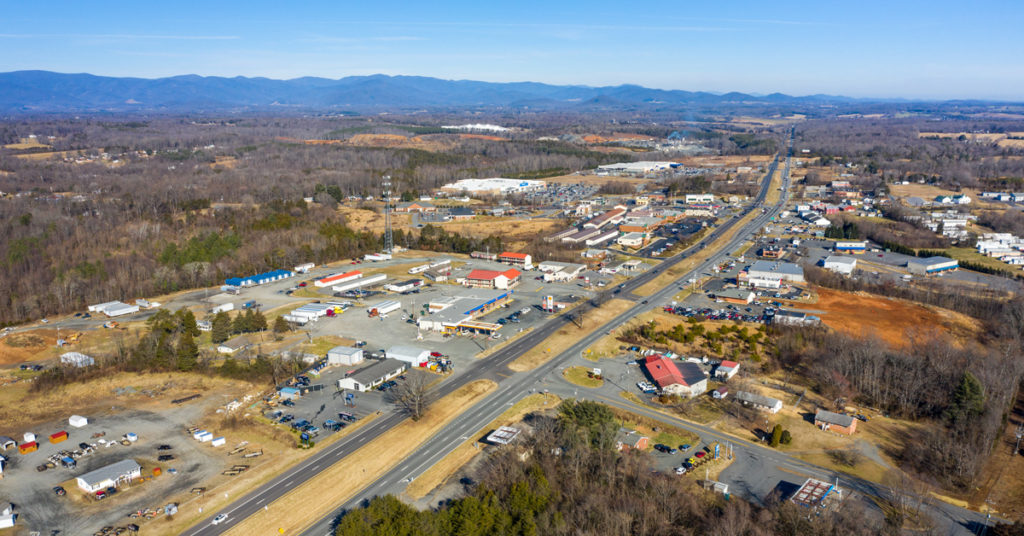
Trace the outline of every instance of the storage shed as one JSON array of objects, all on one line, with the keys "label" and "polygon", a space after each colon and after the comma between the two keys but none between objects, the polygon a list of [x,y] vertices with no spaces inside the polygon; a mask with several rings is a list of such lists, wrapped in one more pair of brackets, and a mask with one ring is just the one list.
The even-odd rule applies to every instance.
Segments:
[{"label": "storage shed", "polygon": [[86,417],[78,415],[72,415],[69,419],[69,425],[73,427],[80,428],[88,425],[88,420]]},{"label": "storage shed", "polygon": [[298,399],[301,395],[299,389],[291,387],[284,387],[278,390],[278,394],[282,400],[291,400]]},{"label": "storage shed", "polygon": [[327,351],[327,360],[329,365],[337,366],[338,365],[356,365],[364,361],[363,349],[344,346],[337,346]]},{"label": "storage shed", "polygon": [[141,466],[135,461],[130,459],[126,459],[87,473],[77,477],[77,483],[80,489],[89,493],[94,493],[105,488],[131,482],[131,480],[141,477]]}]

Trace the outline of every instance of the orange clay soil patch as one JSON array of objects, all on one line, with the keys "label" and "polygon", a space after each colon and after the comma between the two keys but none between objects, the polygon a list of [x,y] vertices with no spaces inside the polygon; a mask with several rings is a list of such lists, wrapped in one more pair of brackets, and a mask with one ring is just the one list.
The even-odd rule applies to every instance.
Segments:
[{"label": "orange clay soil patch", "polygon": [[[29,331],[13,333],[0,339],[0,365],[11,365],[34,360],[38,354],[49,348],[54,348],[56,344],[56,329],[38,329]],[[73,351],[69,347],[68,351]]]},{"label": "orange clay soil patch", "polygon": [[488,135],[472,134],[461,134],[458,136],[462,139],[474,139],[490,141],[507,141],[506,139],[501,137]]},{"label": "orange clay soil patch", "polygon": [[849,293],[815,286],[814,290],[818,295],[817,303],[808,304],[794,303],[794,307],[823,311],[827,314],[820,315],[823,323],[834,330],[853,336],[868,334],[874,335],[896,348],[908,343],[907,334],[919,333],[923,335],[928,329],[938,328],[961,340],[972,339],[977,335],[979,327],[974,319],[955,312],[935,307],[927,307],[910,302],[861,292]]}]

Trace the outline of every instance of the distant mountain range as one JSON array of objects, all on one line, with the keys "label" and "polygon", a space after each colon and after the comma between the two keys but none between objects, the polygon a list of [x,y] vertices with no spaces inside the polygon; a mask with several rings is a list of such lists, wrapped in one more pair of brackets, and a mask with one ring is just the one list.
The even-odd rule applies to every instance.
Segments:
[{"label": "distant mountain range", "polygon": [[106,77],[87,74],[67,74],[44,71],[14,71],[0,74],[0,114],[101,113],[143,112],[147,113],[302,112],[341,112],[433,110],[474,108],[552,110],[561,109],[585,111],[639,109],[711,109],[719,107],[801,108],[869,101],[823,95],[797,97],[776,93],[760,96],[733,92],[724,94],[654,89],[631,85],[601,87],[552,85],[532,82],[502,83],[445,80],[427,77],[374,75],[346,77],[337,80],[309,77],[286,80],[238,77],[231,78],[188,75],[154,79]]}]

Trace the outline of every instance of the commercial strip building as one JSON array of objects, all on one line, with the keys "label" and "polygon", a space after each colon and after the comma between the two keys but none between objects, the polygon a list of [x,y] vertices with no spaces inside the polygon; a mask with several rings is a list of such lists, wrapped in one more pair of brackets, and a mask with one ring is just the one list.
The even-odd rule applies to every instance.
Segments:
[{"label": "commercial strip building", "polygon": [[517,252],[503,252],[497,258],[498,262],[515,266],[520,267],[525,270],[530,270],[533,268],[531,255]]},{"label": "commercial strip building", "polygon": [[544,281],[570,281],[575,279],[586,270],[586,266],[582,264],[553,261],[544,261],[536,266],[539,271],[544,272]]},{"label": "commercial strip building", "polygon": [[499,289],[504,290],[511,289],[521,281],[521,272],[513,268],[502,272],[490,270],[474,269],[463,279],[463,284],[468,287],[490,289]]},{"label": "commercial strip building", "polygon": [[839,241],[834,244],[834,250],[838,253],[853,253],[857,254],[866,252],[867,246],[867,241]]},{"label": "commercial strip building", "polygon": [[118,301],[113,301],[100,304],[88,306],[88,311],[93,312],[102,313],[109,317],[114,317],[132,314],[140,311],[140,305],[131,305]]},{"label": "commercial strip building", "polygon": [[337,381],[338,388],[364,392],[371,390],[382,383],[400,375],[410,368],[408,363],[397,359],[387,358],[361,369]]},{"label": "commercial strip building", "polygon": [[385,274],[378,274],[349,281],[333,286],[332,289],[335,292],[342,292],[359,289],[384,282],[389,277]]},{"label": "commercial strip building", "polygon": [[847,256],[830,255],[823,260],[823,268],[845,275],[851,275],[855,268],[856,267],[857,259]]},{"label": "commercial strip building", "polygon": [[588,229],[599,229],[607,225],[616,225],[621,222],[627,211],[627,207],[620,205],[616,205],[614,208],[606,212],[591,219],[583,224],[583,228]]},{"label": "commercial strip building", "polygon": [[224,281],[227,286],[242,287],[256,286],[292,277],[295,275],[292,271],[278,269],[263,273],[249,276],[241,277],[229,278]]},{"label": "commercial strip building", "polygon": [[108,487],[117,487],[129,483],[133,480],[141,477],[141,466],[133,460],[126,459],[84,474],[76,478],[79,488],[88,493],[93,493],[104,490]]},{"label": "commercial strip building", "polygon": [[955,270],[958,268],[958,261],[947,257],[936,256],[925,258],[917,258],[909,260],[907,264],[907,269],[911,274],[920,275],[925,275]]},{"label": "commercial strip building", "polygon": [[343,273],[332,274],[332,275],[325,277],[314,282],[314,286],[321,288],[334,285],[339,285],[343,283],[361,278],[363,275],[360,271],[356,270]]},{"label": "commercial strip building", "polygon": [[466,295],[448,296],[430,301],[427,306],[428,314],[418,318],[417,323],[420,329],[445,333],[470,332],[492,334],[501,328],[500,324],[482,322],[477,319],[509,302],[512,296],[512,291],[478,290]]},{"label": "commercial strip building", "polygon": [[639,176],[651,173],[662,172],[683,165],[677,162],[661,161],[640,161],[636,162],[629,162],[601,165],[596,168],[595,174],[599,176],[616,175],[624,175]]},{"label": "commercial strip building", "polygon": [[776,280],[794,283],[801,283],[805,281],[802,267],[793,263],[758,260],[749,267],[746,272],[746,278],[750,280]]},{"label": "commercial strip building", "polygon": [[646,234],[639,232],[630,232],[618,237],[616,244],[627,247],[636,248],[642,247],[646,240]]},{"label": "commercial strip building", "polygon": [[546,181],[500,178],[486,178],[484,179],[464,179],[441,186],[443,191],[480,194],[492,194],[505,195],[545,190],[546,186]]}]

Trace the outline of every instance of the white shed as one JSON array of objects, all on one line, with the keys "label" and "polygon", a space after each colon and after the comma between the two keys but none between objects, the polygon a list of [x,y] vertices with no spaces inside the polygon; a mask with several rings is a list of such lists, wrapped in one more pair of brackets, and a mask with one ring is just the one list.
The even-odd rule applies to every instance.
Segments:
[{"label": "white shed", "polygon": [[88,420],[86,417],[78,415],[72,415],[69,419],[69,425],[73,427],[80,428],[88,425]]},{"label": "white shed", "polygon": [[363,349],[344,346],[338,346],[331,349],[327,352],[328,365],[356,365],[364,361]]}]

